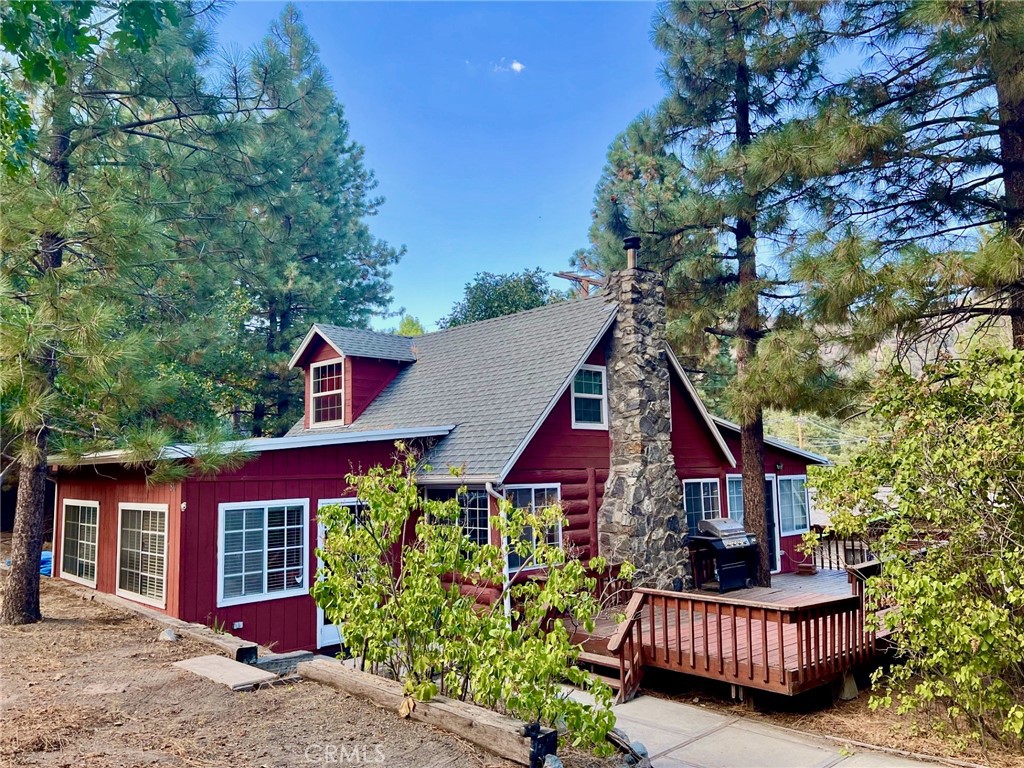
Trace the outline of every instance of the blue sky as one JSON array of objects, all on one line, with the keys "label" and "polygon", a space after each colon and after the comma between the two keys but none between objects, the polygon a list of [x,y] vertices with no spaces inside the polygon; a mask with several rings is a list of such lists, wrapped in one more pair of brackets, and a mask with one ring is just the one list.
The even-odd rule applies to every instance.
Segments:
[{"label": "blue sky", "polygon": [[[430,328],[462,295],[463,287],[478,271],[509,272],[540,266],[549,271],[565,269],[573,250],[586,245],[594,190],[611,140],[640,112],[654,105],[663,95],[657,73],[660,59],[648,40],[654,3],[360,3],[316,2],[297,4],[317,43],[349,120],[353,137],[366,147],[366,164],[375,171],[386,203],[371,225],[376,235],[409,250],[393,271],[394,309],[403,307]],[[259,41],[284,3],[240,2],[228,11],[220,26],[221,43],[245,48]],[[376,327],[394,327],[396,319],[381,319]]]}]

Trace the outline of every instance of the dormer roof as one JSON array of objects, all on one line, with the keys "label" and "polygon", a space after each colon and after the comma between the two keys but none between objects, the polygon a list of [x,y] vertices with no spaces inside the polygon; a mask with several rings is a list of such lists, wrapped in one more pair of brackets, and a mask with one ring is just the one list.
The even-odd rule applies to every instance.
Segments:
[{"label": "dormer roof", "polygon": [[408,362],[414,361],[416,357],[413,351],[414,338],[401,336],[364,329],[343,327],[318,323],[312,325],[289,362],[289,367],[294,368],[302,359],[310,344],[319,337],[338,352],[340,356],[361,357]]},{"label": "dormer roof", "polygon": [[[433,447],[425,459],[434,469],[431,473],[420,473],[420,478],[449,476],[449,466],[463,467],[466,477],[499,480],[508,471],[510,459],[519,451],[571,381],[573,375],[605,335],[615,316],[615,306],[598,297],[556,303],[540,308],[405,339],[398,336],[390,351],[415,348],[415,357],[351,424],[306,429],[300,420],[288,435],[322,431],[358,431],[428,424],[445,414],[443,423],[457,425],[453,432]],[[336,344],[322,332],[324,340],[349,355],[344,335]]]}]

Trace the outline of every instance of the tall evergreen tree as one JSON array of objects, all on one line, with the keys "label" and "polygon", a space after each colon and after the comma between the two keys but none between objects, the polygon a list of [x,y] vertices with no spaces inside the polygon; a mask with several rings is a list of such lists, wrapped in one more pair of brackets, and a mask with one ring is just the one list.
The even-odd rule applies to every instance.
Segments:
[{"label": "tall evergreen tree", "polygon": [[889,1],[842,4],[844,34],[857,51],[870,53],[852,75],[828,91],[818,119],[808,121],[775,158],[794,172],[820,178],[813,188],[820,217],[820,242],[797,270],[816,294],[815,306],[822,320],[850,333],[850,342],[865,349],[895,330],[908,342],[954,336],[982,320],[1007,323],[1015,347],[1024,349],[1024,4],[994,0]]},{"label": "tall evergreen tree", "polygon": [[759,583],[771,581],[765,506],[763,410],[766,406],[828,410],[840,395],[834,361],[823,361],[818,337],[801,319],[803,297],[788,268],[800,237],[799,178],[767,163],[763,147],[783,138],[790,121],[809,116],[828,33],[825,5],[767,0],[683,0],[661,6],[654,22],[653,42],[664,53],[663,76],[668,95],[655,110],[638,118],[611,146],[608,165],[599,183],[589,262],[615,267],[621,258],[621,236],[632,233],[641,235],[644,249],[641,264],[667,270],[671,338],[705,369],[715,371],[725,348],[735,363],[736,376],[726,396],[729,412],[740,423],[745,525],[760,541]]},{"label": "tall evergreen tree", "polygon": [[[261,72],[273,73],[272,100],[288,106],[260,121],[252,146],[262,176],[284,180],[273,190],[250,190],[241,196],[251,200],[238,243],[238,269],[228,276],[238,287],[252,313],[236,326],[230,344],[242,354],[224,372],[238,380],[237,402],[245,417],[241,424],[254,435],[283,434],[302,413],[301,377],[286,366],[292,350],[313,321],[364,327],[372,316],[385,310],[390,302],[389,269],[402,253],[372,235],[366,220],[376,214],[382,199],[373,195],[377,182],[363,163],[364,149],[352,140],[342,106],[337,100],[315,45],[296,8],[290,4],[272,25],[253,62],[255,77]],[[217,365],[225,364],[224,355],[216,354]]]},{"label": "tall evergreen tree", "polygon": [[[48,455],[61,450],[69,455],[127,444],[139,462],[150,459],[181,430],[146,418],[171,396],[152,366],[161,358],[162,329],[154,324],[164,305],[185,301],[165,291],[184,264],[201,264],[208,255],[201,240],[187,237],[215,209],[201,210],[196,205],[216,182],[209,177],[211,167],[243,175],[250,167],[244,152],[246,123],[274,107],[267,81],[251,79],[238,70],[228,72],[221,83],[210,82],[203,70],[213,49],[205,20],[182,4],[180,28],[159,33],[148,50],[121,50],[103,37],[105,20],[121,6],[113,0],[95,3],[90,21],[97,45],[61,56],[63,76],[35,85],[25,80],[26,102],[39,105],[33,117],[40,147],[27,172],[3,180],[2,267],[0,271],[0,398],[5,453],[17,463],[18,487],[11,569],[0,597],[0,623],[27,623],[40,619],[38,567],[46,515],[44,490]],[[233,461],[233,455],[210,451],[190,467],[160,462],[165,476]],[[201,428],[191,438],[209,445],[211,432]]]}]

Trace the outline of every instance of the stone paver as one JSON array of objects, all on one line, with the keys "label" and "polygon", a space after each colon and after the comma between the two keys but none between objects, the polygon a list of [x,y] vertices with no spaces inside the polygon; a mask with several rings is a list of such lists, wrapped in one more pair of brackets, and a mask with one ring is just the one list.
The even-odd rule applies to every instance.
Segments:
[{"label": "stone paver", "polygon": [[642,695],[635,700],[614,707],[619,727],[634,740],[645,744],[656,768],[927,768],[936,764],[893,756],[883,752],[857,751],[853,754],[831,741],[687,704]]},{"label": "stone paver", "polygon": [[276,680],[278,675],[262,670],[255,666],[241,663],[220,655],[208,655],[175,662],[173,666],[183,669],[195,674],[225,685],[234,690],[241,690],[252,687],[261,683]]}]

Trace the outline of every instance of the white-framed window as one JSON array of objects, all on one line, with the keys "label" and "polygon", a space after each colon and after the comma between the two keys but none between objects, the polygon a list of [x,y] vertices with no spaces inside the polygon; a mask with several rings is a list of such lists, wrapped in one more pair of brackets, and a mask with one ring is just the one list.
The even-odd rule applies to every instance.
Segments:
[{"label": "white-framed window", "polygon": [[[459,523],[465,536],[474,544],[483,545],[490,543],[490,499],[486,491],[482,489],[467,489],[464,493],[458,494],[460,508]],[[426,489],[426,498],[437,501],[446,501],[456,497],[457,489],[453,488],[431,488]]]},{"label": "white-framed window", "polygon": [[806,482],[806,476],[798,476],[778,477],[779,491],[780,535],[786,535],[800,534],[809,530],[809,503]]},{"label": "white-framed window", "polygon": [[744,521],[744,503],[743,498],[742,475],[726,475],[727,492],[728,514],[730,519],[737,521],[742,524]]},{"label": "white-framed window", "polygon": [[217,606],[221,607],[306,594],[309,588],[308,569],[308,499],[281,500],[223,503],[219,505],[218,593]]},{"label": "white-framed window", "polygon": [[604,366],[583,365],[574,377],[572,384],[572,428],[577,429],[608,429],[608,418],[606,372]]},{"label": "white-framed window", "polygon": [[[532,515],[552,505],[560,504],[560,484],[544,484],[542,485],[509,485],[504,488],[505,496],[514,508],[528,510]],[[530,542],[531,550],[536,548],[541,536],[545,537],[546,544],[562,547],[562,527],[561,522],[541,532],[535,531],[532,526],[525,526],[520,539]],[[507,568],[509,573],[543,567],[535,563],[524,564],[529,560],[529,553],[524,556],[506,547],[507,557]]]},{"label": "white-framed window", "polygon": [[328,506],[335,505],[345,507],[351,507],[354,521],[357,526],[361,526],[364,520],[364,516],[368,506],[365,502],[355,497],[344,497],[346,498],[324,499],[320,499],[317,506],[318,510]]},{"label": "white-framed window", "polygon": [[60,574],[62,578],[81,583],[91,587],[96,587],[99,502],[73,499],[64,499],[62,507],[62,532]]},{"label": "white-framed window", "polygon": [[310,366],[311,381],[310,386],[310,421],[312,425],[321,425],[344,422],[343,370],[344,362],[340,359],[319,363],[315,363]]},{"label": "white-framed window", "polygon": [[698,535],[698,521],[721,517],[720,490],[719,479],[709,479],[685,480],[683,484],[684,498],[684,505],[686,513],[688,531],[691,536]]},{"label": "white-framed window", "polygon": [[118,546],[116,594],[132,600],[149,604],[162,608],[166,607],[167,531],[168,506],[142,503],[119,503],[118,508]]}]

